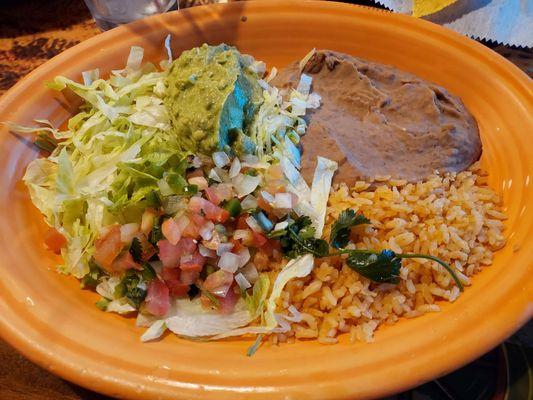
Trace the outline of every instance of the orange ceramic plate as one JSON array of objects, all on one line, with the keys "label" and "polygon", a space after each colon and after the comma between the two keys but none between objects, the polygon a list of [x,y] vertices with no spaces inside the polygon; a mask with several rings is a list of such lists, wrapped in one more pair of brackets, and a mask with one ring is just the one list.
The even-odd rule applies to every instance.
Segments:
[{"label": "orange ceramic plate", "polygon": [[81,71],[98,67],[104,72],[122,67],[131,45],[143,46],[149,59],[158,60],[164,57],[162,42],[167,33],[172,33],[175,54],[204,42],[232,44],[277,68],[303,56],[311,48],[328,48],[399,67],[441,85],[460,96],[478,120],[484,147],[482,161],[490,172],[490,185],[502,194],[509,217],[506,233],[508,245],[497,254],[493,265],[474,278],[474,283],[455,303],[442,306],[444,311],[401,322],[378,331],[374,344],[350,344],[344,337],[338,345],[325,346],[313,341],[263,348],[251,358],[244,354],[251,340],[234,340],[222,342],[190,342],[168,335],[160,342],[141,344],[139,337],[144,330],[135,327],[134,320],[100,312],[94,305],[97,295],[80,289],[76,280],[55,273],[55,262],[42,244],[44,226],[20,180],[26,165],[37,154],[3,127],[0,135],[0,325],[2,337],[33,361],[71,381],[110,395],[146,399],[165,398],[272,399],[281,398],[330,399],[376,397],[400,391],[442,375],[481,355],[513,333],[532,315],[533,217],[533,183],[530,178],[533,168],[532,82],[513,65],[481,45],[435,25],[401,15],[329,2],[270,1],[203,7],[162,15],[115,29],[77,45],[51,60],[21,81],[0,99],[0,119],[30,125],[35,118],[46,118],[59,126],[70,115],[42,84],[60,74],[79,80]]}]

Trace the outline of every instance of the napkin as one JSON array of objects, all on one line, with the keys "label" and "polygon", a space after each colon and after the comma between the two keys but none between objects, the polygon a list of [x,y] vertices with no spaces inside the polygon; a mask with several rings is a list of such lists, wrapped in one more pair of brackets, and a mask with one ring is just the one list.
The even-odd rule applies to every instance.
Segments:
[{"label": "napkin", "polygon": [[[424,19],[443,25],[465,35],[478,39],[483,39],[503,44],[524,47],[533,47],[533,0],[459,0],[435,13],[424,17]],[[413,8],[413,0],[373,0],[396,12],[412,14]]]}]

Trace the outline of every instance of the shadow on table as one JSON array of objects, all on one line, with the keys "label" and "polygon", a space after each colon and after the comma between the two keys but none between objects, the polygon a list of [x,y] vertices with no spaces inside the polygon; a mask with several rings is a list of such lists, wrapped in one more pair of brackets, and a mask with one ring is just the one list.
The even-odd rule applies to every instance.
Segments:
[{"label": "shadow on table", "polygon": [[35,34],[52,30],[71,28],[73,24],[78,24],[91,18],[90,14],[83,0],[3,0],[0,3],[0,38],[15,38],[25,34]]}]

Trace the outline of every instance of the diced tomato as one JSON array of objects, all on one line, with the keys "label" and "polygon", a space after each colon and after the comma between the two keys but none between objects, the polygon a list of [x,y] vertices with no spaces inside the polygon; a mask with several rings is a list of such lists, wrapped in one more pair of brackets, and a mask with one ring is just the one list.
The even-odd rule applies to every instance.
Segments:
[{"label": "diced tomato", "polygon": [[233,247],[231,251],[234,253],[237,253],[244,248],[243,244],[237,240],[233,238],[231,238],[230,241],[233,245]]},{"label": "diced tomato", "polygon": [[182,282],[172,280],[174,281],[166,282],[166,283],[171,295],[174,297],[181,297],[186,296],[190,288],[190,285],[182,283]]},{"label": "diced tomato", "polygon": [[190,222],[190,220],[186,214],[181,214],[176,220],[176,222],[181,232],[183,232]]},{"label": "diced tomato", "polygon": [[193,239],[189,238],[182,238],[176,245],[172,245],[168,240],[162,240],[157,243],[159,250],[159,257],[165,267],[178,267],[181,256],[187,254],[192,254],[196,249],[196,244]]},{"label": "diced tomato", "polygon": [[162,227],[162,232],[165,237],[170,243],[174,245],[178,243],[181,238],[182,233],[180,230],[179,226],[173,218],[168,218],[163,222]]},{"label": "diced tomato", "polygon": [[219,198],[218,195],[217,191],[215,187],[207,187],[209,188],[205,189],[205,193],[209,201],[216,205],[221,204],[219,203],[223,200]]},{"label": "diced tomato", "polygon": [[279,241],[277,240],[267,240],[267,242],[262,246],[261,247],[261,252],[265,253],[268,257],[272,257],[274,253],[274,251],[280,252],[281,250],[281,246]]},{"label": "diced tomato", "polygon": [[239,298],[239,295],[235,292],[234,288],[233,284],[229,289],[225,297],[216,296],[220,303],[219,309],[218,309],[220,313],[225,314],[230,314],[233,310]]},{"label": "diced tomato", "polygon": [[199,214],[201,210],[205,214],[206,218],[214,222],[224,223],[228,219],[230,215],[228,211],[219,207],[211,202],[207,200],[200,197],[192,197],[189,202],[189,210],[193,212]]},{"label": "diced tomato", "polygon": [[236,229],[248,229],[249,227],[246,221],[246,218],[250,215],[248,214],[241,214],[238,218],[237,220]]},{"label": "diced tomato", "polygon": [[266,176],[267,180],[279,180],[283,178],[283,171],[280,164],[275,164],[270,166],[266,172]]},{"label": "diced tomato", "polygon": [[117,273],[126,271],[130,269],[135,269],[140,270],[141,266],[134,261],[132,256],[129,251],[125,251],[115,259],[107,271],[113,272],[117,272]]},{"label": "diced tomato", "polygon": [[208,220],[201,215],[199,214],[194,213],[189,216],[191,220],[192,221],[193,221],[196,226],[200,228],[201,227],[205,224]]},{"label": "diced tomato", "polygon": [[232,185],[227,183],[221,183],[216,186],[217,194],[218,198],[222,201],[227,201],[233,198],[234,196]]},{"label": "diced tomato", "polygon": [[262,234],[258,232],[252,231],[253,239],[253,247],[261,247],[266,244],[268,240],[267,237]]},{"label": "diced tomato", "polygon": [[[200,215],[195,213],[191,213],[188,217],[185,217],[188,223],[182,232],[182,236],[187,238],[198,239],[200,236],[200,232],[201,228],[205,223],[207,221],[204,217]],[[180,224],[184,224],[185,220],[181,221],[180,219]]]},{"label": "diced tomato", "polygon": [[185,263],[181,263],[179,267],[182,271],[196,271],[200,272],[206,261],[204,257],[197,252],[195,252],[192,256],[191,260]]},{"label": "diced tomato", "polygon": [[181,255],[189,254],[193,254],[196,250],[197,246],[193,239],[189,238],[183,238],[177,245],[181,251]]},{"label": "diced tomato", "polygon": [[[240,244],[245,247],[252,247],[254,244],[254,240],[253,233],[251,229],[240,229],[239,232],[243,232],[245,234],[240,234],[239,237]],[[237,231],[238,230],[234,231],[237,232]]]},{"label": "diced tomato", "polygon": [[165,284],[164,282],[158,279],[155,279],[148,282],[147,293],[145,300],[146,306],[146,310],[150,313],[157,316],[165,316],[169,310],[170,304],[169,288]]},{"label": "diced tomato", "polygon": [[267,212],[268,213],[272,213],[274,210],[272,206],[264,199],[262,195],[260,195],[259,197],[258,195],[257,201],[258,207]]},{"label": "diced tomato", "polygon": [[175,268],[163,267],[161,271],[161,276],[162,278],[165,282],[174,280],[179,281],[180,277],[180,270],[179,268]]},{"label": "diced tomato", "polygon": [[208,200],[214,204],[219,205],[222,201],[227,200],[233,198],[233,193],[231,185],[222,183],[215,186],[208,187],[208,188],[204,190]]},{"label": "diced tomato", "polygon": [[265,188],[269,193],[273,195],[276,193],[285,191],[286,186],[286,182],[282,179],[276,179],[272,180],[269,180]]},{"label": "diced tomato", "polygon": [[147,238],[144,234],[141,233],[136,236],[139,241],[140,241],[142,249],[142,260],[145,261],[149,261],[152,257],[153,255],[157,253],[157,251],[155,247],[149,242]]},{"label": "diced tomato", "polygon": [[177,297],[187,294],[189,288],[189,284],[185,284],[180,281],[181,276],[181,272],[179,268],[168,268],[164,267],[162,270],[162,277],[172,296]]},{"label": "diced tomato", "polygon": [[203,284],[202,288],[217,296],[225,296],[230,287],[234,280],[233,273],[223,270],[218,270],[207,276]]},{"label": "diced tomato", "polygon": [[173,268],[178,266],[179,260],[181,256],[177,250],[176,245],[172,245],[168,240],[165,239],[158,241],[157,246],[159,249],[159,259],[163,262],[163,266]]},{"label": "diced tomato", "polygon": [[50,228],[46,233],[44,238],[44,242],[47,248],[57,254],[60,254],[62,248],[66,246],[67,242],[65,237],[59,232],[55,228]]},{"label": "diced tomato", "polygon": [[196,270],[183,270],[181,271],[180,280],[182,284],[184,284],[189,285],[195,283],[198,279],[200,275],[200,271]]},{"label": "diced tomato", "polygon": [[112,272],[111,265],[121,251],[123,247],[121,240],[120,228],[119,225],[114,225],[109,228],[106,234],[95,241],[95,250],[94,259],[98,265],[109,272]]}]

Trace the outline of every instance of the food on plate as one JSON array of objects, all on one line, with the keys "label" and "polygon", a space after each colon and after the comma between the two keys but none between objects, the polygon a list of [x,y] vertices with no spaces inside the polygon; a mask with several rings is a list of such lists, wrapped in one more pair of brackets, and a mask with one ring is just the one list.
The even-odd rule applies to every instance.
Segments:
[{"label": "food on plate", "polygon": [[[458,99],[408,74],[332,52],[311,52],[301,63],[304,73],[291,67],[281,75],[288,84],[278,89],[275,67],[267,74],[265,64],[227,45],[203,46],[186,51],[174,60],[167,40],[168,58],[158,66],[143,62],[143,48],[132,47],[126,66],[101,79],[98,69],[82,73],[83,84],[61,76],[48,84],[52,90],[73,92],[84,101],[63,131],[40,119],[41,127],[29,128],[11,125],[14,131],[36,134],[35,143],[45,155],[29,163],[24,179],[33,201],[51,228],[43,241],[50,250],[62,254],[64,264],[58,269],[79,279],[83,288],[94,289],[102,298],[95,304],[104,311],[137,315],[137,325],[147,327],[142,341],[158,339],[167,329],[180,336],[214,340],[235,336],[256,336],[248,354],[253,354],[266,337],[273,342],[312,338],[324,343],[336,343],[338,334],[349,331],[351,340],[370,340],[377,326],[439,309],[438,300],[454,301],[476,272],[492,262],[492,253],[504,245],[501,202],[488,185],[476,161],[481,150],[475,122]],[[370,176],[376,165],[356,173],[366,179],[353,180],[336,154],[317,140],[317,126],[323,123],[331,137],[352,137],[354,128],[376,134],[380,122],[385,133],[397,132],[387,125],[387,119],[411,125],[421,135],[446,128],[458,133],[452,144],[466,148],[438,160],[449,161],[438,174],[427,165],[405,180],[395,176]],[[355,65],[390,85],[402,92],[395,80],[408,76],[416,93],[434,92],[433,112],[414,114],[411,122],[406,116],[377,119],[378,111],[369,113],[371,122],[355,117],[360,111],[347,107],[350,102],[355,105],[374,89],[350,91],[332,77],[342,69],[344,82],[352,81]],[[390,146],[384,143],[375,150],[370,140],[364,147],[379,159],[387,159]],[[390,96],[398,111],[413,105],[411,96]],[[438,139],[428,154],[452,151],[449,143]],[[408,172],[405,161],[386,165],[388,171]],[[417,161],[428,156],[419,148]],[[339,117],[328,120],[334,107]]]},{"label": "food on plate", "polygon": [[175,134],[183,143],[182,148],[186,151],[197,151],[208,154],[216,149],[241,149],[249,152],[253,152],[253,144],[246,133],[262,100],[262,90],[258,83],[257,73],[248,68],[253,61],[250,57],[244,57],[235,48],[223,44],[216,46],[204,46],[185,51],[172,65],[167,76],[165,101]]},{"label": "food on plate", "polygon": [[459,98],[449,93],[443,88],[394,67],[369,61],[328,50],[320,50],[313,53],[304,65],[297,62],[282,70],[272,83],[280,87],[297,87],[302,72],[312,78],[313,88],[322,98],[322,106],[310,112],[307,133],[302,139],[304,154],[302,161],[302,174],[308,179],[312,176],[313,160],[317,154],[327,157],[339,163],[339,169],[334,182],[353,184],[356,180],[388,175],[413,182],[425,179],[437,170],[441,172],[459,172],[467,168],[480,158],[482,147],[476,121]]}]

